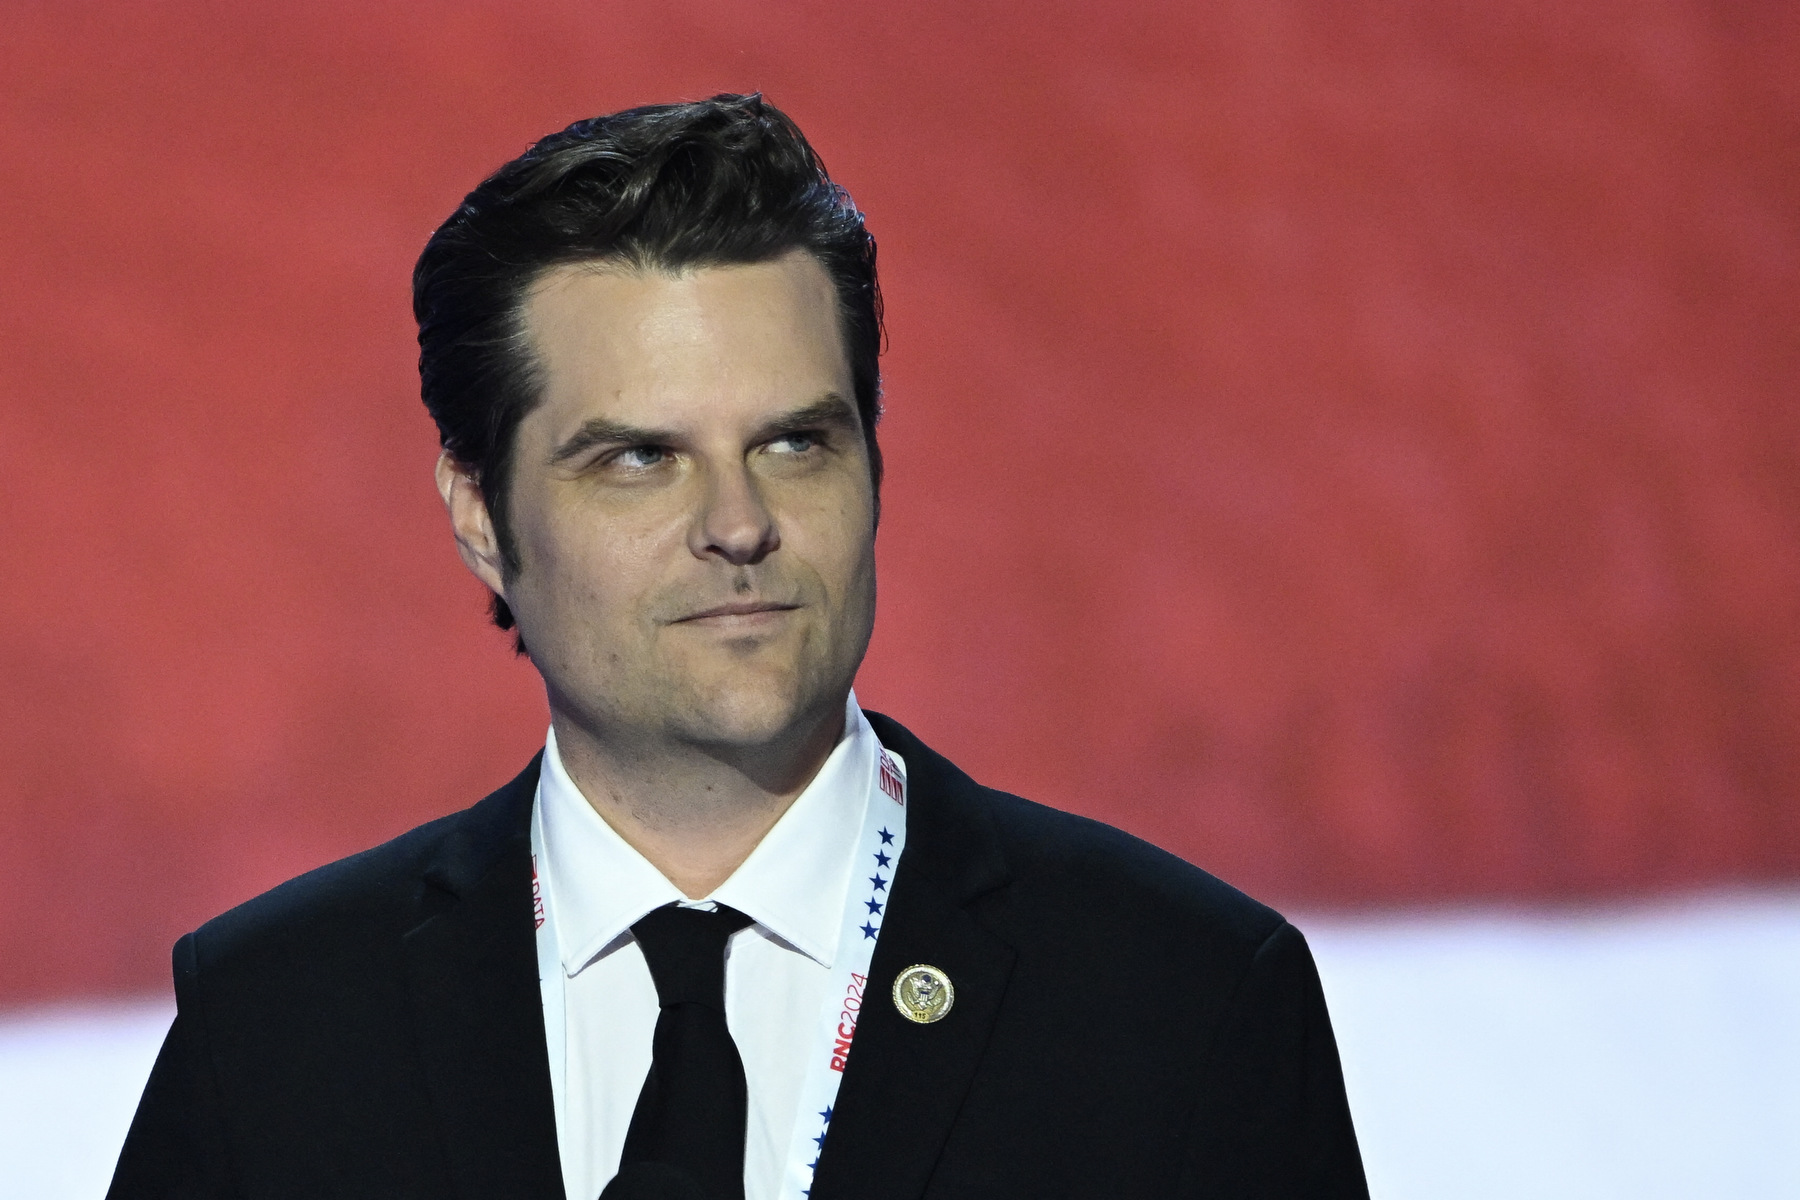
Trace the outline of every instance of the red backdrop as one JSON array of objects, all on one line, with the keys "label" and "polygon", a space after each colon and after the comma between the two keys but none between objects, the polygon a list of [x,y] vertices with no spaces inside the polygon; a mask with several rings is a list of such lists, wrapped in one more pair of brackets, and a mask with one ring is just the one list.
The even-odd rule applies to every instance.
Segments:
[{"label": "red backdrop", "polygon": [[1800,23],[1786,2],[1375,3],[752,5],[748,4],[8,4],[0,14],[0,251],[4,553],[0,603],[0,1000],[163,986],[169,940],[209,915],[294,873],[469,802],[516,771],[543,735],[536,678],[483,623],[481,592],[456,563],[429,479],[435,439],[416,396],[407,273],[426,235],[480,176],[552,127],[632,103],[762,87],[806,128],[879,234],[890,318],[881,620],[859,691],[992,783],[1122,824],[1277,902],[1340,905],[1456,897],[1567,897],[1800,875],[1800,414]]}]

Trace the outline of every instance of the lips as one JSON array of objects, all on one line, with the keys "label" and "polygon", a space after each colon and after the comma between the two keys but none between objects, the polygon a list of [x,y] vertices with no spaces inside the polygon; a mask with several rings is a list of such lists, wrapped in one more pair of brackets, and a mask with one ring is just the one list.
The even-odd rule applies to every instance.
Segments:
[{"label": "lips", "polygon": [[682,623],[721,618],[739,618],[792,611],[800,606],[794,604],[764,601],[749,601],[724,604],[699,611],[680,618],[674,623]]}]

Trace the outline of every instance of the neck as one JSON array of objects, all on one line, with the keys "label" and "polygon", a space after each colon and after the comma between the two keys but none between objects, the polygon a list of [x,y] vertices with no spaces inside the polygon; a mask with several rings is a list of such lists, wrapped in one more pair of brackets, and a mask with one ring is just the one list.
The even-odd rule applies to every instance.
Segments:
[{"label": "neck", "polygon": [[722,751],[688,743],[626,740],[602,736],[553,706],[552,719],[558,751],[566,772],[599,816],[689,898],[709,896],[733,874],[812,780],[843,733],[845,707],[840,702],[830,719],[815,722],[771,744]]}]

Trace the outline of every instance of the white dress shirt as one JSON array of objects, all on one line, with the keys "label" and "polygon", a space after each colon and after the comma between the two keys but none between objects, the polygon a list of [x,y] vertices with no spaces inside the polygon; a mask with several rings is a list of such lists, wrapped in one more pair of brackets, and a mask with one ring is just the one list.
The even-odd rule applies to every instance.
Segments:
[{"label": "white dress shirt", "polygon": [[564,982],[564,1068],[556,1096],[557,1137],[569,1200],[593,1200],[616,1172],[631,1118],[651,1062],[653,1034],[659,1011],[656,988],[629,926],[648,912],[671,902],[728,904],[755,922],[734,934],[726,949],[726,1020],[744,1064],[748,1094],[745,1176],[746,1200],[775,1200],[782,1182],[811,1037],[830,985],[830,972],[879,743],[852,695],[847,702],[845,732],[817,775],[733,875],[702,902],[692,902],[599,816],[565,772],[552,730],[546,743],[536,800],[547,862],[547,896]]}]

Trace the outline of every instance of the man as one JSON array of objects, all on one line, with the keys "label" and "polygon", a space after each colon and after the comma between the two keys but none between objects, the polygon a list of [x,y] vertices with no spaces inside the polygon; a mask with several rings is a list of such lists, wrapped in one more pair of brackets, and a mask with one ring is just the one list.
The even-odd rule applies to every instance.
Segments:
[{"label": "man", "polygon": [[791,122],[753,95],[597,117],[548,138],[482,184],[431,239],[414,274],[424,398],[443,436],[437,476],[459,552],[545,681],[552,721],[544,752],[515,780],[473,807],[280,887],[181,938],[173,954],[178,1011],[120,1158],[113,1197],[718,1197],[1360,1196],[1366,1194],[1323,997],[1302,938],[1276,914],[1177,859],[1111,829],[981,788],[891,720],[860,711],[850,690],[874,621],[880,318],[873,239]]}]

